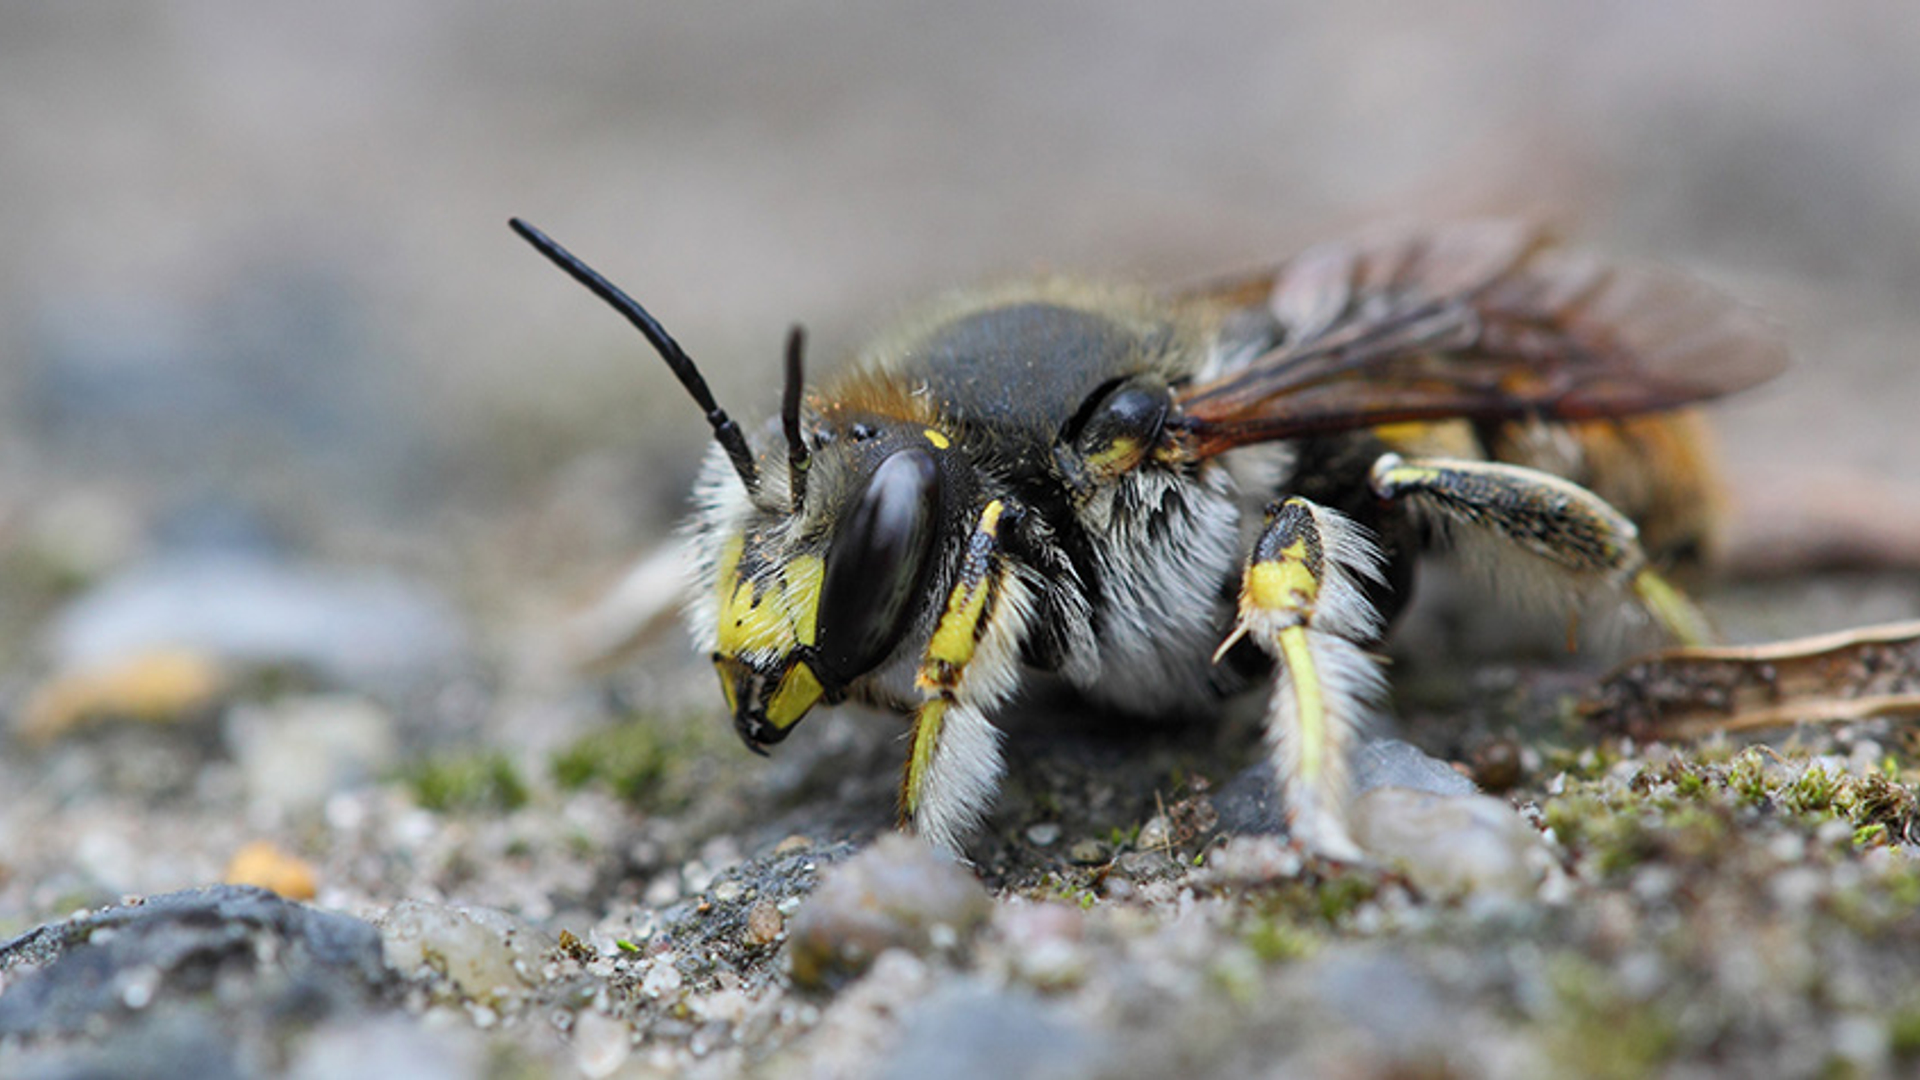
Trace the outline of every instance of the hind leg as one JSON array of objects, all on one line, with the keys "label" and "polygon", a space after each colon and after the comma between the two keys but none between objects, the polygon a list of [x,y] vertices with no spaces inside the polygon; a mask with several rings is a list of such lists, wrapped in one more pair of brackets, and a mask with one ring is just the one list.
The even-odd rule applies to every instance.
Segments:
[{"label": "hind leg", "polygon": [[1523,580],[1550,598],[1572,601],[1611,592],[1636,603],[1677,642],[1690,645],[1706,643],[1713,635],[1702,613],[1650,565],[1632,521],[1591,491],[1552,474],[1524,466],[1442,458],[1404,458],[1392,453],[1381,456],[1371,470],[1370,483],[1378,498],[1405,505],[1439,525],[1458,542],[1487,550],[1488,571]]}]

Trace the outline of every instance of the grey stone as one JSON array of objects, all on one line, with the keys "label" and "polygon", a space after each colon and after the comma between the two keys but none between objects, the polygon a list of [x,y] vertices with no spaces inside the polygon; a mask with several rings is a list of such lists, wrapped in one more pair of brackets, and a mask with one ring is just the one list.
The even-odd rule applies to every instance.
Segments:
[{"label": "grey stone", "polygon": [[337,685],[381,691],[400,690],[455,663],[465,652],[465,630],[437,592],[391,573],[294,564],[251,554],[202,553],[164,556],[130,568],[79,597],[55,617],[46,644],[57,667],[84,669],[156,649],[188,649],[241,666],[285,668],[305,672]]},{"label": "grey stone", "polygon": [[[1352,759],[1354,793],[1358,795],[1379,787],[1395,787],[1446,795],[1469,795],[1478,791],[1472,781],[1447,763],[1402,740],[1388,738],[1369,741],[1356,750]],[[1211,798],[1223,833],[1242,835],[1285,834],[1285,806],[1276,786],[1271,764],[1263,760],[1244,770]]]},{"label": "grey stone", "polygon": [[0,995],[0,1035],[78,1033],[94,1022],[114,1022],[182,998],[211,993],[225,1008],[266,1011],[287,1018],[324,1015],[380,1001],[395,983],[383,961],[379,931],[361,920],[292,903],[260,888],[220,886],[153,897],[43,926],[0,945],[0,972],[8,975],[7,993]]},{"label": "grey stone", "polygon": [[936,992],[908,1015],[898,1050],[873,1073],[881,1080],[970,1080],[979,1076],[1008,1080],[1035,1080],[1100,1075],[1110,1056],[1101,1051],[1102,1042],[1064,1018],[1037,996],[1019,991],[998,991],[965,979]]},{"label": "grey stone", "polygon": [[796,983],[809,987],[828,987],[862,972],[887,948],[902,948],[918,954],[954,946],[991,916],[992,900],[971,871],[936,852],[924,842],[894,832],[880,837],[871,847],[828,874],[796,913],[789,927],[792,974]]}]

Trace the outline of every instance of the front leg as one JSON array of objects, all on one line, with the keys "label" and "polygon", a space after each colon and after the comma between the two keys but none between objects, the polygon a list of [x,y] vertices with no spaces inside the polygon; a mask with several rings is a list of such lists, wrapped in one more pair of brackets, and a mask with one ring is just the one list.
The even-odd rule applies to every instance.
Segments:
[{"label": "front leg", "polygon": [[1032,614],[1029,593],[1003,555],[1000,534],[1007,507],[998,499],[988,502],[974,528],[962,567],[924,654],[915,682],[925,698],[916,712],[900,796],[901,821],[940,849],[959,856],[964,839],[978,826],[994,796],[1003,770],[998,733],[988,715],[1011,695],[1017,684],[1020,646]]},{"label": "front leg", "polygon": [[1350,792],[1349,758],[1355,738],[1385,694],[1381,660],[1365,648],[1380,636],[1382,620],[1366,596],[1363,580],[1381,581],[1381,555],[1362,527],[1337,512],[1296,496],[1271,508],[1244,570],[1237,625],[1215,654],[1216,662],[1240,637],[1249,637],[1277,661],[1265,730],[1287,806],[1291,835],[1307,849],[1329,857],[1357,861],[1364,857],[1351,837],[1348,820]]}]

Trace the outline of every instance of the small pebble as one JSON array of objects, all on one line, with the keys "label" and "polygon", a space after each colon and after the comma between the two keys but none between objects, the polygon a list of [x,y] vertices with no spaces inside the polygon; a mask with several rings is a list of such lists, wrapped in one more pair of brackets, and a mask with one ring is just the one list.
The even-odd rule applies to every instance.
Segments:
[{"label": "small pebble", "polygon": [[895,948],[922,955],[960,942],[990,917],[993,904],[986,891],[971,872],[919,841],[899,833],[880,837],[870,848],[833,870],[801,906],[788,926],[791,971],[796,984],[809,988],[830,987],[865,972],[882,953]]},{"label": "small pebble", "polygon": [[1497,794],[1506,792],[1517,786],[1524,777],[1524,767],[1521,747],[1512,738],[1494,738],[1477,748],[1471,757],[1472,777],[1475,783],[1488,792]]},{"label": "small pebble", "polygon": [[411,977],[424,969],[442,972],[457,992],[483,1006],[521,991],[531,982],[531,972],[538,971],[542,952],[534,930],[504,912],[478,907],[456,907],[409,900],[398,904],[379,922],[388,965]]},{"label": "small pebble", "polygon": [[285,852],[269,841],[255,841],[242,846],[228,863],[223,878],[226,884],[260,886],[291,900],[312,900],[317,894],[317,876],[311,864]]},{"label": "small pebble", "polygon": [[1135,840],[1135,847],[1140,850],[1166,849],[1173,845],[1173,828],[1165,816],[1156,814],[1141,826]]},{"label": "small pebble", "polygon": [[1061,833],[1061,827],[1056,823],[1047,822],[1034,824],[1026,830],[1026,837],[1029,842],[1038,847],[1047,847],[1052,845],[1060,839]]},{"label": "small pebble", "polygon": [[1110,846],[1104,842],[1096,839],[1088,838],[1075,842],[1069,849],[1069,859],[1078,865],[1099,865],[1108,862],[1112,855]]},{"label": "small pebble", "polygon": [[780,910],[779,905],[769,900],[762,900],[755,903],[747,912],[745,941],[749,946],[762,947],[776,943],[784,933],[786,921]]},{"label": "small pebble", "polygon": [[583,1076],[596,1080],[613,1075],[627,1060],[631,1051],[631,1031],[626,1023],[592,1010],[579,1013],[572,1024],[573,1061]]},{"label": "small pebble", "polygon": [[1540,838],[1505,801],[1483,795],[1448,795],[1384,786],[1367,792],[1354,802],[1352,835],[1366,852],[1400,869],[1421,891],[1444,897],[1484,894],[1523,899],[1534,895],[1550,857]]},{"label": "small pebble", "polygon": [[269,703],[241,705],[232,710],[225,723],[225,740],[238,762],[249,797],[256,803],[285,813],[323,809],[331,796],[391,771],[399,757],[399,743],[394,716],[368,699],[353,694],[327,694],[286,698]]},{"label": "small pebble", "polygon": [[36,688],[20,711],[15,726],[24,742],[46,744],[84,725],[98,721],[127,720],[160,724],[181,722],[208,714],[228,689],[229,678],[217,658],[188,649],[154,647],[89,665],[70,667]]}]

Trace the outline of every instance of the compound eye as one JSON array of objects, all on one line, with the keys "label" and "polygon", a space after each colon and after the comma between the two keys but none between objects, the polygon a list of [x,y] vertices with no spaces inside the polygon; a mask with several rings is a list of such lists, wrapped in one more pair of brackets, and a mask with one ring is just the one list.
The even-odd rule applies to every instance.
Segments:
[{"label": "compound eye", "polygon": [[1159,434],[1170,406],[1166,388],[1127,383],[1113,390],[1091,413],[1081,435],[1081,442],[1084,448],[1095,451],[1119,438],[1130,438],[1142,444],[1150,444]]},{"label": "compound eye", "polygon": [[1126,381],[1095,398],[1085,407],[1071,441],[1085,482],[1102,483],[1134,468],[1154,447],[1161,434],[1171,407],[1169,393],[1164,386]]},{"label": "compound eye", "polygon": [[937,513],[938,469],[932,454],[916,447],[893,452],[872,474],[858,500],[832,540],[825,561],[825,575],[818,619],[817,655],[823,679],[840,686],[877,666],[898,645],[915,597],[924,586],[930,565]]}]

